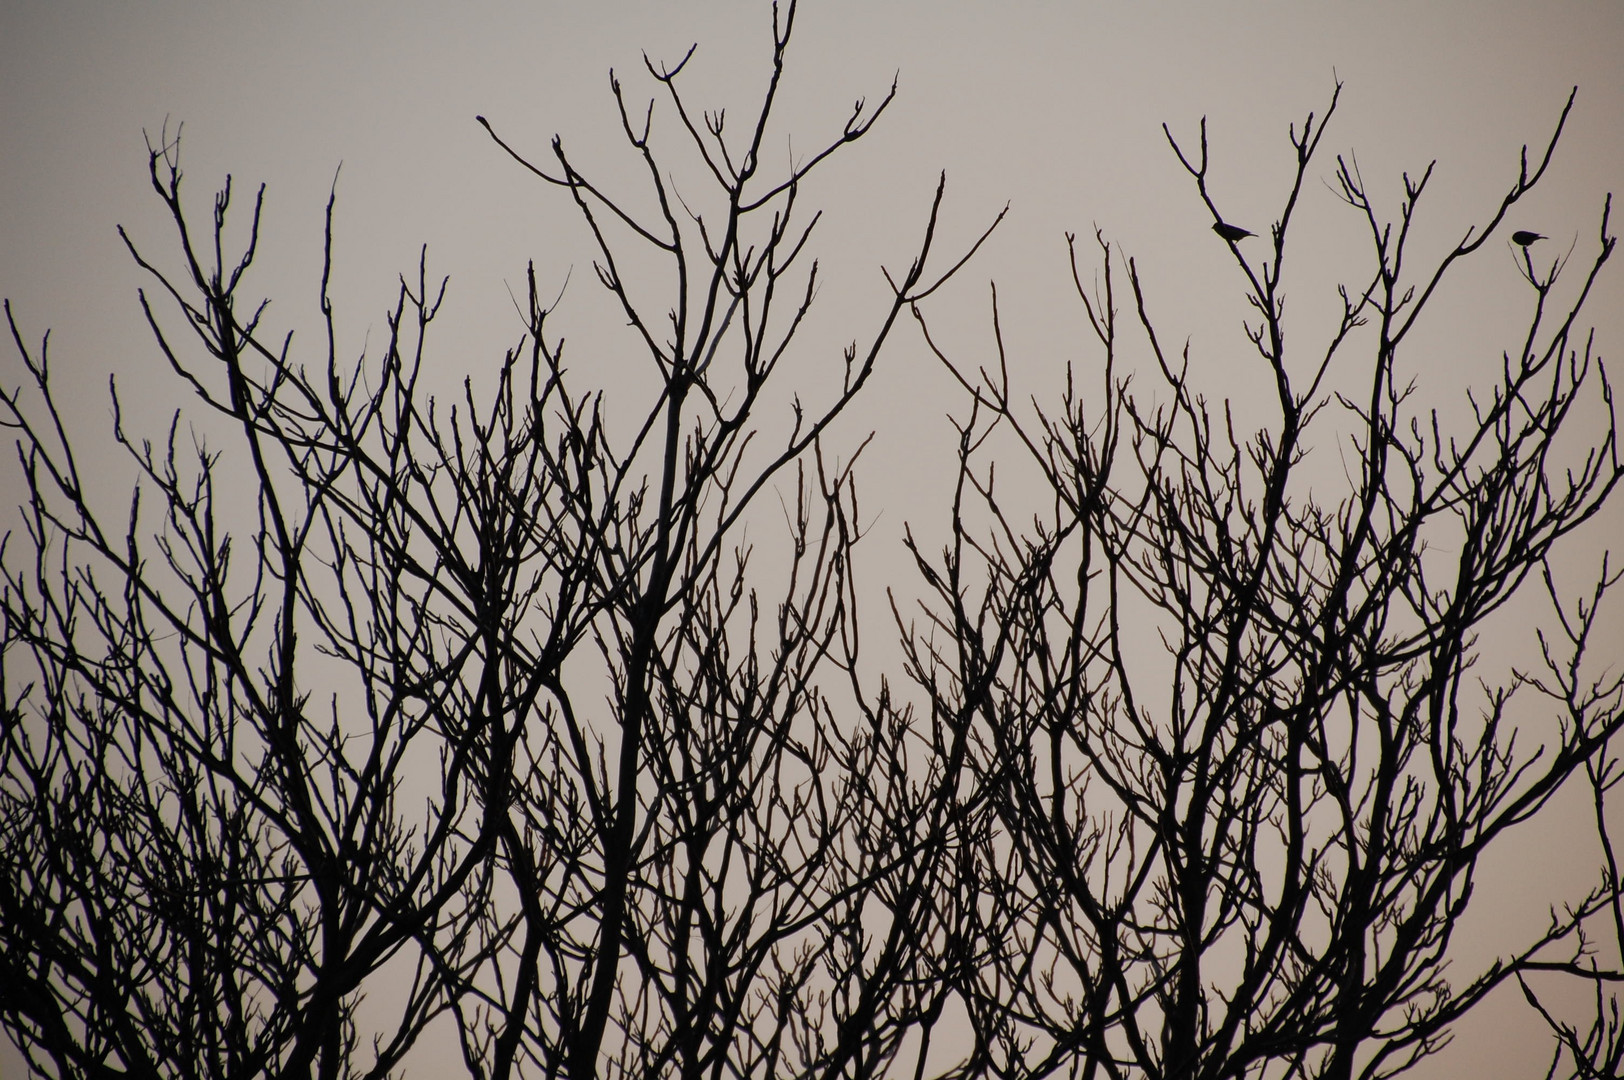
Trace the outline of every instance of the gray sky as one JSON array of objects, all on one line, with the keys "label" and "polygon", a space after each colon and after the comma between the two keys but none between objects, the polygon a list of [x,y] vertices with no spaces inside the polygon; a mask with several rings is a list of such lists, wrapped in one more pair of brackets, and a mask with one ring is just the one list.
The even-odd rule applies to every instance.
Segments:
[{"label": "gray sky", "polygon": [[[1228,218],[1264,233],[1291,178],[1286,126],[1325,108],[1336,74],[1347,88],[1305,195],[1295,293],[1309,336],[1336,280],[1357,280],[1369,262],[1354,216],[1327,191],[1335,154],[1353,150],[1385,209],[1396,212],[1400,173],[1439,161],[1422,213],[1418,253],[1439,255],[1492,210],[1515,177],[1520,145],[1543,144],[1572,85],[1580,95],[1550,178],[1507,224],[1551,234],[1557,246],[1594,240],[1603,194],[1624,189],[1624,2],[1019,3],[804,0],[775,147],[802,153],[836,132],[854,98],[878,99],[900,71],[900,97],[874,134],[834,162],[807,195],[830,210],[820,249],[829,278],[813,331],[836,343],[860,335],[884,297],[877,264],[903,262],[921,224],[937,171],[947,170],[946,242],[962,244],[1009,200],[1009,221],[935,311],[968,347],[986,345],[988,279],[997,278],[1017,379],[1033,393],[1053,389],[1067,359],[1082,361],[1079,312],[1068,299],[1063,232],[1101,229],[1138,259],[1167,340],[1185,340],[1214,373],[1208,392],[1247,395],[1260,370],[1245,363],[1240,280],[1159,128],[1193,139],[1201,115],[1209,117],[1215,194]],[[172,254],[171,234],[146,181],[142,133],[184,121],[188,188],[198,213],[229,170],[245,202],[257,182],[270,185],[261,287],[287,326],[312,326],[322,206],[339,162],[336,287],[344,352],[378,342],[397,273],[414,268],[419,244],[453,284],[439,339],[450,377],[493,362],[522,329],[506,293],[533,257],[545,290],[576,269],[559,316],[564,332],[591,344],[595,306],[582,233],[565,199],[523,175],[472,119],[484,113],[509,140],[542,156],[554,131],[583,165],[631,192],[637,174],[618,137],[605,73],[620,70],[633,101],[650,93],[639,56],[673,60],[698,41],[688,90],[695,104],[750,109],[764,72],[769,18],[763,2],[380,3],[0,0],[0,287],[33,340],[50,327],[55,364],[86,424],[105,428],[107,375],[115,371],[157,422],[182,399],[160,366],[134,297],[141,280],[114,232],[120,222],[153,255]],[[941,414],[955,400],[908,330],[887,357],[857,425],[878,428],[865,505],[879,516],[869,580],[882,579],[903,521],[940,523],[951,432]],[[1493,243],[1460,278],[1435,340],[1453,386],[1496,364],[1523,309],[1509,254]],[[1496,907],[1483,932],[1529,917],[1585,878],[1587,856],[1550,841],[1560,830],[1524,844],[1518,865],[1495,870]],[[1452,1065],[1487,1077],[1529,1075],[1544,1059],[1515,1007],[1463,1034]],[[1589,311],[1605,356],[1624,343],[1624,286],[1615,265]],[[7,385],[20,373],[9,344],[0,356]],[[17,480],[0,476],[0,503],[16,502]],[[1620,535],[1618,512],[1591,535]]]}]

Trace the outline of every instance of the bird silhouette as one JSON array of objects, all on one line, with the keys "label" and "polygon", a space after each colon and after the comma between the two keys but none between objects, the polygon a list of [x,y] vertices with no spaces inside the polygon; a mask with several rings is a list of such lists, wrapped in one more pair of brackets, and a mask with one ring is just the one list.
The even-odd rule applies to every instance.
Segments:
[{"label": "bird silhouette", "polygon": [[1234,242],[1247,237],[1255,236],[1256,234],[1238,226],[1219,221],[1214,223],[1213,231],[1227,241]]},{"label": "bird silhouette", "polygon": [[1543,234],[1539,234],[1528,230],[1520,230],[1513,233],[1511,237],[1512,242],[1521,247],[1526,248],[1534,242],[1546,238]]}]

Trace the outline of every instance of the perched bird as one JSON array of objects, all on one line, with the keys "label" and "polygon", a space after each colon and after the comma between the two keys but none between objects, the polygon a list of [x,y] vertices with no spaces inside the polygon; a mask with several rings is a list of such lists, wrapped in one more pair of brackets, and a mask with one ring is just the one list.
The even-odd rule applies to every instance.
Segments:
[{"label": "perched bird", "polygon": [[1213,231],[1227,241],[1234,242],[1247,237],[1255,236],[1256,234],[1238,226],[1219,221],[1214,223]]},{"label": "perched bird", "polygon": [[1521,247],[1526,248],[1534,242],[1546,238],[1543,234],[1539,234],[1528,230],[1520,230],[1512,234],[1511,239],[1513,243]]}]

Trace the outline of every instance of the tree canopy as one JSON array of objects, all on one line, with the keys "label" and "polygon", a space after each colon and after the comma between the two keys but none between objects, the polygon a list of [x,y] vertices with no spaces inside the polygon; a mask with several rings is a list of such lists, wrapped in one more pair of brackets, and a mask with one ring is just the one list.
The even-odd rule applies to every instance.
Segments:
[{"label": "tree canopy", "polygon": [[[149,139],[150,182],[175,231],[167,253],[125,241],[150,283],[139,299],[177,406],[167,423],[115,407],[114,437],[139,477],[125,502],[104,502],[53,379],[51,351],[6,304],[19,371],[0,391],[26,496],[0,560],[0,1022],[39,1076],[404,1076],[431,1042],[456,1044],[468,1076],[1115,1078],[1387,1077],[1422,1062],[1491,996],[1522,995],[1552,1030],[1552,1076],[1612,1076],[1624,1066],[1617,1000],[1624,908],[1607,813],[1624,710],[1624,668],[1597,628],[1618,573],[1604,558],[1578,593],[1565,559],[1624,477],[1613,393],[1585,307],[1609,288],[1610,212],[1570,251],[1521,227],[1517,204],[1549,174],[1574,98],[1489,213],[1438,259],[1412,249],[1435,181],[1407,174],[1395,215],[1384,214],[1353,157],[1321,149],[1342,89],[1288,132],[1294,166],[1272,222],[1231,221],[1213,190],[1207,127],[1165,137],[1213,229],[1190,242],[1226,246],[1250,307],[1247,387],[1212,386],[1196,346],[1157,333],[1161,297],[1106,233],[1068,238],[1074,299],[1087,327],[1053,399],[1016,385],[995,289],[987,344],[940,328],[998,214],[954,248],[941,238],[948,179],[918,213],[916,246],[884,266],[881,311],[827,356],[797,336],[819,295],[818,220],[807,177],[878,127],[897,89],[853,106],[835,138],[786,162],[765,147],[797,13],[774,8],[770,73],[752,114],[697,107],[681,88],[693,54],[611,85],[641,199],[615,195],[625,167],[529,146],[480,117],[504,162],[574,208],[650,382],[638,388],[599,384],[574,366],[533,263],[517,301],[525,333],[450,396],[426,378],[445,292],[425,257],[400,283],[383,341],[357,361],[340,351],[329,199],[317,342],[279,328],[253,281],[265,199],[224,184],[202,214],[183,180],[179,129]],[[914,580],[858,584],[870,511],[857,494],[868,445],[840,425],[902,334],[916,334],[960,392],[955,443],[920,451],[955,463],[951,500],[906,540]],[[1457,951],[1481,867],[1519,827],[1578,793],[1593,806],[1594,885],[1474,968]],[[1470,316],[1442,284],[1481,259],[1511,259],[1525,283],[1524,326],[1488,385],[1461,386],[1441,364],[1414,375],[1434,328]],[[1322,340],[1287,317],[1292,227],[1321,176],[1365,232]],[[1538,653],[1504,671],[1479,662],[1479,638],[1513,599],[1544,594]]]}]

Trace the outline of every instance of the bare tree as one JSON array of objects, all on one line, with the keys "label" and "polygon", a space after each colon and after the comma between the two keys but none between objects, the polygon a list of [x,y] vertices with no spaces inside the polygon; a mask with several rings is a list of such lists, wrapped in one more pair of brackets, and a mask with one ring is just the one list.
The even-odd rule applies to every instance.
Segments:
[{"label": "bare tree", "polygon": [[[630,427],[606,422],[614,394],[573,388],[531,268],[524,339],[498,364],[494,391],[440,403],[423,388],[430,329],[444,294],[423,269],[401,284],[382,355],[356,366],[343,361],[323,271],[324,347],[313,357],[269,329],[265,303],[246,296],[262,208],[233,248],[229,180],[200,233],[183,206],[178,133],[151,146],[151,179],[179,234],[179,270],[129,248],[163,295],[141,300],[163,356],[204,407],[202,420],[174,419],[157,445],[116,428],[141,477],[126,509],[95,507],[53,390],[47,352],[10,325],[32,385],[4,392],[29,493],[25,527],[5,548],[3,738],[0,742],[0,999],[8,1031],[43,1076],[380,1076],[392,1073],[432,1022],[456,1032],[471,1076],[834,1073],[887,1061],[920,1011],[907,962],[872,963],[865,919],[911,864],[912,822],[932,795],[907,773],[903,726],[837,720],[835,703],[860,695],[850,562],[857,509],[850,453],[824,450],[827,429],[864,387],[899,316],[964,263],[927,271],[943,189],[937,188],[917,253],[891,282],[877,322],[801,390],[776,388],[819,283],[801,185],[831,153],[865,136],[889,102],[857,106],[827,147],[776,175],[760,172],[794,18],[793,3],[773,22],[772,73],[755,118],[740,132],[683,100],[675,67],[649,66],[673,140],[611,79],[631,153],[643,163],[657,215],[642,220],[554,143],[550,165],[511,155],[571,198],[599,251],[595,271],[644,347],[660,393]],[[776,519],[788,527],[778,565],[758,571],[743,528]],[[394,1009],[392,1024],[369,1033],[355,1019],[364,993]],[[663,292],[640,294],[625,273],[647,280],[653,258]],[[160,299],[192,333],[175,332]]]},{"label": "bare tree", "polygon": [[[1093,275],[1072,237],[1072,277],[1099,350],[1051,408],[1012,388],[1000,331],[993,361],[978,364],[952,343],[932,344],[968,396],[949,542],[938,555],[913,547],[928,590],[922,625],[906,624],[912,674],[945,726],[966,733],[976,785],[961,843],[960,923],[941,962],[976,1032],[968,1071],[1013,1076],[1376,1078],[1401,1072],[1443,1045],[1453,1024],[1503,984],[1558,973],[1592,981],[1599,1005],[1589,1037],[1552,1015],[1574,1076],[1614,1075],[1619,1059],[1618,1017],[1604,988],[1621,976],[1617,952],[1592,949],[1586,927],[1619,920],[1619,881],[1609,842],[1600,882],[1482,970],[1445,972],[1482,860],[1572,781],[1593,783],[1600,839],[1608,840],[1601,796],[1618,775],[1608,747],[1624,721],[1616,656],[1594,657],[1597,610],[1618,575],[1603,561],[1593,591],[1576,599],[1559,591],[1552,569],[1566,539],[1599,511],[1622,477],[1611,385],[1578,319],[1615,244],[1606,210],[1578,286],[1559,295],[1566,259],[1542,267],[1524,244],[1513,250],[1529,287],[1526,333],[1507,350],[1497,383],[1468,393],[1465,426],[1418,405],[1411,336],[1441,312],[1438,285],[1467,258],[1493,253],[1507,214],[1545,175],[1573,99],[1541,156],[1524,162],[1503,200],[1434,264],[1415,270],[1411,227],[1433,171],[1405,180],[1396,222],[1385,219],[1353,160],[1337,158],[1331,187],[1368,227],[1371,267],[1341,293],[1341,318],[1323,341],[1287,335],[1283,281],[1294,215],[1337,99],[1325,113],[1291,129],[1295,174],[1267,238],[1217,228],[1246,287],[1259,385],[1272,388],[1266,424],[1248,436],[1232,402],[1203,396],[1198,347],[1165,348],[1139,268],[1101,238]],[[1477,631],[1526,584],[1546,589],[1552,613],[1536,664],[1498,676],[1473,671]],[[1167,137],[1216,226],[1228,224],[1210,191],[1205,121],[1197,153]],[[1011,468],[1025,466],[1044,494],[1030,518]]]},{"label": "bare tree", "polygon": [[[1355,165],[1338,159],[1335,190],[1367,222],[1376,259],[1319,352],[1287,352],[1282,277],[1290,222],[1325,130],[1312,115],[1292,137],[1296,171],[1269,238],[1223,227],[1256,316],[1247,331],[1274,395],[1269,426],[1248,437],[1159,339],[1138,267],[1126,260],[1137,346],[1118,330],[1121,257],[1102,238],[1092,290],[1073,244],[1072,276],[1102,354],[1096,391],[1072,382],[1057,409],[1020,405],[1003,358],[981,367],[930,335],[922,305],[981,245],[935,260],[939,185],[917,248],[841,355],[818,358],[801,334],[819,286],[807,178],[835,151],[866,136],[894,96],[854,108],[837,135],[781,173],[762,171],[796,8],[775,9],[769,82],[742,129],[683,97],[679,64],[645,63],[653,101],[610,80],[633,170],[529,153],[480,117],[497,148],[572,203],[596,252],[594,270],[653,374],[643,397],[573,374],[533,265],[520,298],[524,334],[482,379],[437,400],[426,372],[445,289],[421,264],[400,286],[381,353],[346,362],[330,290],[334,202],[328,204],[318,346],[275,332],[249,285],[264,199],[236,226],[229,179],[200,229],[182,196],[179,132],[150,146],[151,181],[178,235],[178,259],[131,254],[157,284],[142,306],[170,371],[201,403],[153,442],[115,423],[139,481],[127,504],[99,507],[53,386],[48,351],[7,318],[28,378],[2,395],[29,497],[4,549],[0,663],[0,1018],[40,1076],[384,1076],[400,1072],[425,1037],[455,1040],[474,1078],[950,1076],[1375,1077],[1402,1071],[1442,1045],[1456,1020],[1514,981],[1558,1037],[1552,1074],[1613,1075],[1624,1052],[1614,1001],[1624,909],[1606,816],[1624,682],[1594,673],[1594,634],[1611,571],[1580,601],[1563,593],[1551,561],[1624,476],[1609,383],[1578,320],[1614,244],[1606,221],[1580,285],[1516,248],[1532,296],[1527,331],[1460,431],[1421,406],[1399,362],[1450,269],[1481,251],[1547,169],[1563,126],[1482,224],[1419,278],[1404,259],[1428,173],[1406,184],[1396,230],[1379,214]],[[909,543],[928,594],[921,621],[896,604],[906,677],[871,681],[860,672],[858,458],[831,430],[864,388],[904,312],[968,393],[946,550]],[[1480,861],[1566,787],[1590,784],[1600,883],[1483,971],[1445,978]],[[1474,688],[1474,634],[1531,581],[1554,605],[1541,665]],[[1596,1012],[1577,1023],[1550,1002],[1557,978],[1593,987]],[[1215,222],[1203,125],[1199,155],[1168,138]],[[1028,523],[1008,465],[1036,476],[1045,506]]]}]

